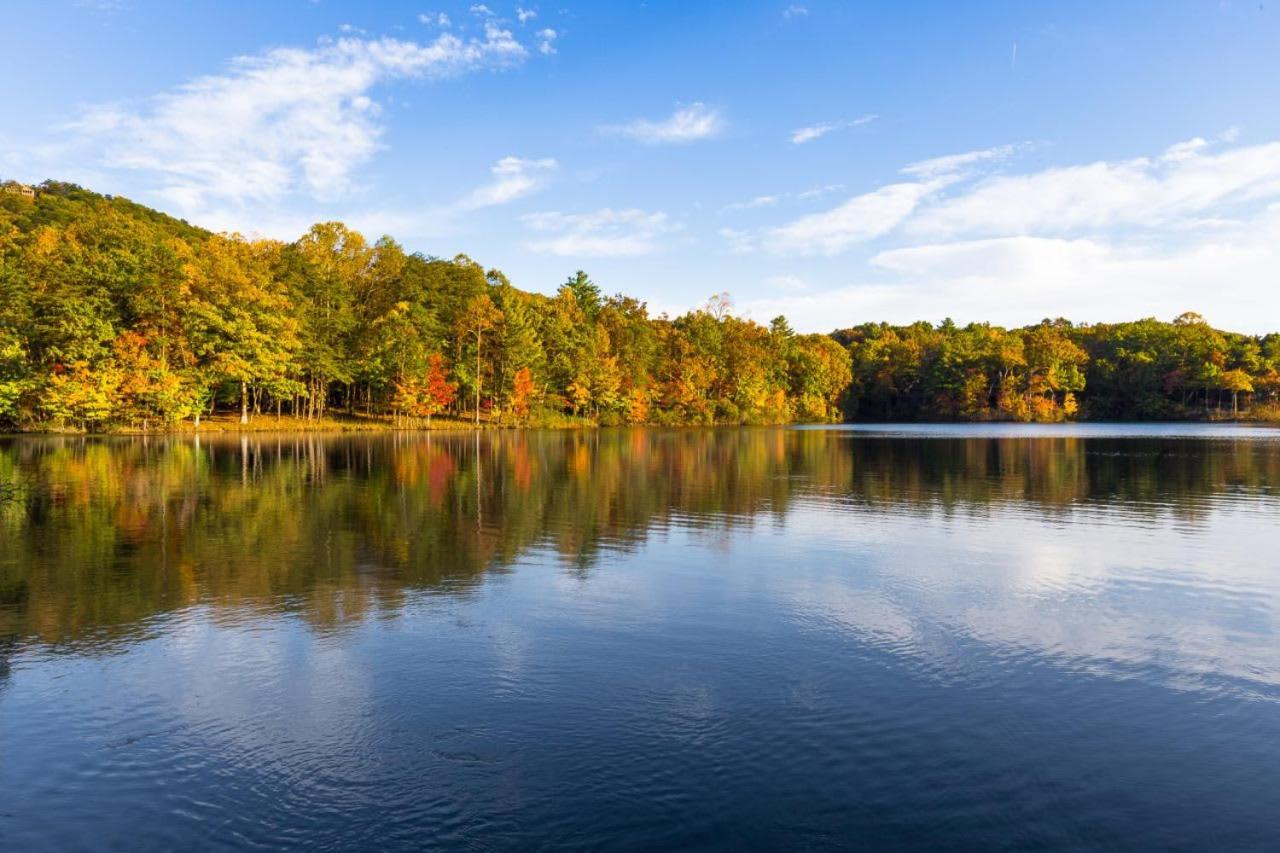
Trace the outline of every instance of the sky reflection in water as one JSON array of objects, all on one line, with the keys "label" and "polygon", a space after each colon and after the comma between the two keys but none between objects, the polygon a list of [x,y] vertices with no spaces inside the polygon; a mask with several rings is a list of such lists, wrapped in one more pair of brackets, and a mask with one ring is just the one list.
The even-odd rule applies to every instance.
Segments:
[{"label": "sky reflection in water", "polygon": [[291,845],[681,847],[731,848],[821,845],[1262,845],[1271,838],[1280,760],[1279,432],[1228,427],[984,428],[672,430],[336,437],[0,440],[0,480],[21,485],[21,500],[0,506],[0,844],[16,848]]}]

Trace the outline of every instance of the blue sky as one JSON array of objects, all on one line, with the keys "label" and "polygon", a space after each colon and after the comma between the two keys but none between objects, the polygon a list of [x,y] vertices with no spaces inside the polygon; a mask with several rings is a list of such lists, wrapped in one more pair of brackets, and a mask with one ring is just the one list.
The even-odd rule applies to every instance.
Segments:
[{"label": "blue sky", "polygon": [[608,291],[634,294],[658,311],[680,311],[728,290],[740,312],[762,321],[785,312],[800,329],[820,331],[870,320],[983,320],[1019,325],[1054,315],[1095,322],[1197,310],[1217,325],[1255,332],[1280,326],[1280,6],[1230,0],[1134,3],[557,3],[151,2],[145,0],[9,0],[6,50],[0,53],[0,174],[34,182],[53,176],[133,198],[209,227],[293,239],[313,221],[337,218],[373,237],[388,232],[411,250],[444,256],[465,252],[525,288],[548,292],[583,267]]}]

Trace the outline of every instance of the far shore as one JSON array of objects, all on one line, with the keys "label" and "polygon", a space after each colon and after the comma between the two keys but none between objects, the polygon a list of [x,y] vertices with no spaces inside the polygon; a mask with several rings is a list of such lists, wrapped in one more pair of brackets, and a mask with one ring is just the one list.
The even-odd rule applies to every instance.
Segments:
[{"label": "far shore", "polygon": [[[479,430],[585,430],[620,426],[665,428],[797,426],[808,422],[762,424],[723,423],[707,424],[602,424],[586,417],[563,417],[552,423],[516,423],[502,420],[447,417],[419,418],[395,418],[383,415],[343,415],[312,419],[264,414],[254,417],[247,423],[241,423],[237,413],[202,418],[198,429],[191,420],[165,427],[119,427],[103,430],[90,430],[50,426],[32,430],[0,431],[0,437],[31,436],[139,436],[272,434],[461,432]],[[1244,412],[1235,417],[1230,416],[1144,421],[1123,420],[1119,421],[1082,419],[1054,422],[1027,422],[1007,420],[961,421],[956,420],[852,421],[835,423],[889,424],[904,423],[957,424],[1006,424],[1022,426],[1064,424],[1147,423],[1226,424],[1278,424],[1280,418]]]}]

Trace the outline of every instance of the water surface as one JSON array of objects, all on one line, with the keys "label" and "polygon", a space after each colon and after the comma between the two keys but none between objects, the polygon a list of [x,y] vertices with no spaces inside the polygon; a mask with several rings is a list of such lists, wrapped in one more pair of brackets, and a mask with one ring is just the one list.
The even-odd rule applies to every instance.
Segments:
[{"label": "water surface", "polygon": [[0,846],[7,849],[340,848],[806,848],[818,846],[1259,847],[1273,845],[1280,798],[1280,430],[1179,425],[1174,427],[889,427],[167,439],[0,438],[0,483],[17,483],[18,499],[0,504]]}]

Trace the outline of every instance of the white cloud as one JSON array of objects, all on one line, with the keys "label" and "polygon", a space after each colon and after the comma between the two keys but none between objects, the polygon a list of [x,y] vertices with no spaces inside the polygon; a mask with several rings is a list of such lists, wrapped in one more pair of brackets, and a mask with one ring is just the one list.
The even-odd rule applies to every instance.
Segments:
[{"label": "white cloud", "polygon": [[77,0],[74,4],[77,8],[82,8],[101,13],[114,13],[122,11],[128,8],[128,4],[123,0]]},{"label": "white cloud", "polygon": [[753,235],[735,231],[726,235],[737,250],[760,248],[779,254],[836,254],[899,229],[906,238],[944,239],[1035,234],[1053,236],[1109,233],[1115,228],[1180,230],[1229,228],[1237,220],[1221,207],[1280,197],[1280,141],[1212,153],[1213,143],[1197,138],[1170,146],[1157,157],[1053,168],[1022,175],[998,175],[972,182],[972,170],[1007,158],[1022,146],[1007,145],[914,162],[900,171],[917,180],[900,182],[853,198],[832,210],[811,214]]},{"label": "white cloud", "polygon": [[533,193],[543,185],[546,173],[555,170],[558,165],[556,159],[546,158],[533,160],[509,156],[498,161],[491,169],[494,181],[473,191],[458,204],[459,209],[470,210],[505,204]]},{"label": "white cloud", "polygon": [[1199,218],[1223,206],[1280,196],[1280,142],[1239,147],[1214,154],[1205,140],[1195,139],[1171,146],[1159,156],[1047,169],[1036,173],[993,177],[922,212],[912,226],[913,233],[934,237],[1033,234],[1095,233],[1119,227],[1149,228],[1167,226],[1189,218]]},{"label": "white cloud", "polygon": [[786,19],[792,19],[809,15],[809,9],[802,5],[792,4],[783,9],[782,16]]},{"label": "white cloud", "polygon": [[780,275],[771,277],[768,281],[769,284],[780,289],[788,291],[804,291],[808,289],[807,283],[798,276],[789,275]]},{"label": "white cloud", "polygon": [[483,17],[490,17],[494,16],[494,12],[486,5],[482,4],[477,4],[470,6],[469,11],[471,14]]},{"label": "white cloud", "polygon": [[837,128],[835,123],[822,123],[795,129],[791,134],[791,142],[798,145],[821,138]]},{"label": "white cloud", "polygon": [[806,200],[820,197],[827,194],[844,189],[844,184],[828,184],[797,193],[778,193],[758,195],[748,200],[724,205],[720,210],[728,212],[758,209],[766,207],[772,207],[784,201],[793,199]]},{"label": "white cloud", "polygon": [[226,73],[199,78],[142,103],[97,105],[70,126],[81,142],[100,151],[104,165],[147,173],[158,181],[157,193],[191,212],[215,200],[270,202],[298,190],[319,197],[334,197],[350,189],[352,171],[369,160],[380,144],[379,108],[369,95],[375,86],[396,79],[440,79],[483,68],[499,68],[523,61],[528,52],[509,32],[490,23],[482,37],[464,40],[447,33],[426,44],[392,39],[345,38],[309,49],[281,48],[232,60]]},{"label": "white cloud", "polygon": [[743,202],[737,202],[726,205],[722,209],[727,211],[757,209],[776,205],[780,200],[781,196],[777,195],[760,195]]},{"label": "white cloud", "polygon": [[451,20],[449,16],[443,12],[437,13],[422,13],[418,15],[418,19],[422,24],[429,25],[435,25],[443,28],[451,26]]},{"label": "white cloud", "polygon": [[761,299],[747,307],[756,317],[787,313],[801,329],[822,330],[872,319],[900,322],[953,316],[960,321],[987,320],[1016,326],[1054,315],[1095,322],[1150,316],[1170,318],[1189,309],[1199,311],[1221,326],[1255,332],[1267,331],[1280,307],[1274,272],[1280,268],[1280,141],[1218,150],[1232,135],[1176,143],[1156,156],[1045,169],[1020,175],[977,177],[972,174],[1010,155],[1017,147],[1005,146],[918,162],[901,171],[915,178],[855,197],[839,207],[758,232],[721,230],[732,248],[794,254],[838,254],[872,240],[891,239],[895,242],[874,254],[848,287]]},{"label": "white cloud", "polygon": [[559,34],[554,29],[548,28],[544,28],[537,33],[538,43],[537,47],[540,53],[544,55],[550,55],[556,53],[556,49],[554,44]]},{"label": "white cloud", "polygon": [[1271,331],[1280,301],[1274,293],[1275,270],[1280,268],[1280,210],[1269,210],[1262,218],[1228,233],[1218,233],[1170,248],[1085,238],[1007,237],[892,249],[874,256],[865,283],[802,295],[757,300],[744,306],[755,316],[787,315],[800,330],[825,331],[874,319],[901,323],[952,316],[959,322],[988,320],[1005,325],[1022,325],[1057,315],[1090,322],[1113,322],[1153,315],[1168,320],[1189,309],[1205,314],[1214,325],[1249,332]]},{"label": "white cloud", "polygon": [[629,209],[616,210],[605,208],[590,213],[576,214],[549,212],[528,215],[522,219],[531,229],[549,235],[527,243],[534,252],[570,257],[631,257],[651,254],[662,249],[662,237],[681,230],[680,226],[671,222],[666,213]]},{"label": "white cloud", "polygon": [[794,144],[798,145],[818,139],[836,130],[864,125],[876,120],[879,116],[872,114],[849,120],[842,120],[830,122],[826,122],[799,128],[791,132],[790,141]]},{"label": "white cloud", "polygon": [[939,157],[916,162],[908,165],[901,170],[905,174],[923,178],[955,173],[976,164],[1004,159],[1016,151],[1019,146],[1010,145],[995,147]]},{"label": "white cloud", "polygon": [[491,180],[452,202],[416,205],[410,208],[351,207],[348,199],[339,199],[332,203],[307,204],[300,207],[275,205],[254,209],[252,217],[247,220],[245,207],[233,205],[214,205],[201,208],[197,224],[215,231],[238,231],[253,237],[264,237],[289,241],[306,232],[314,222],[340,219],[367,237],[390,235],[399,240],[438,237],[457,234],[466,214],[478,210],[504,205],[529,196],[544,188],[550,175],[558,168],[557,160],[550,158],[531,159],[509,156],[498,161],[490,168]]},{"label": "white cloud", "polygon": [[[874,191],[855,196],[831,210],[806,215],[790,222],[754,233],[724,229],[720,232],[730,244],[731,251],[744,252],[762,249],[776,254],[797,255],[835,255],[890,233],[912,217],[924,201],[962,178],[960,170],[972,164],[1007,156],[1014,146],[996,148],[947,156],[912,164],[901,170],[919,180],[898,182]],[[802,193],[799,197],[815,197],[840,186],[830,185]]]},{"label": "white cloud", "polygon": [[828,184],[812,188],[808,190],[798,193],[796,197],[800,199],[804,199],[815,198],[845,189],[845,185],[837,183],[835,184]]},{"label": "white cloud", "polygon": [[718,111],[699,101],[677,110],[669,117],[660,121],[638,119],[625,124],[606,127],[606,132],[629,137],[646,144],[684,143],[714,137],[724,129],[725,121]]},{"label": "white cloud", "polygon": [[904,182],[892,184],[875,191],[855,196],[832,210],[806,215],[786,224],[768,229],[755,237],[739,242],[739,249],[759,247],[776,254],[833,255],[865,242],[889,233],[908,217],[925,197],[939,189],[945,182],[936,180],[928,182]]},{"label": "white cloud", "polygon": [[517,20],[522,24],[537,17],[537,11],[518,7],[516,11]]}]

